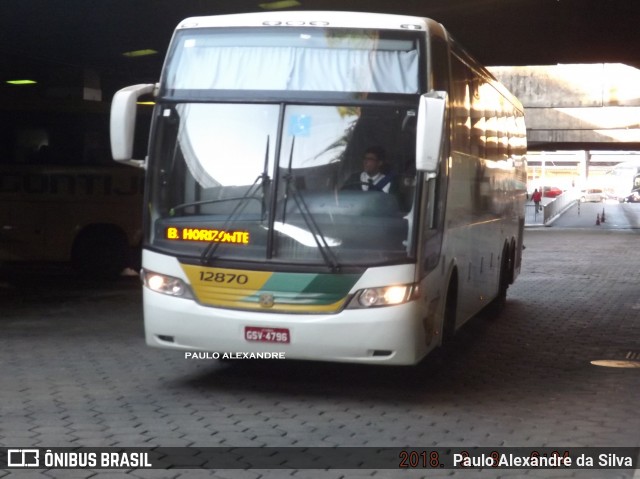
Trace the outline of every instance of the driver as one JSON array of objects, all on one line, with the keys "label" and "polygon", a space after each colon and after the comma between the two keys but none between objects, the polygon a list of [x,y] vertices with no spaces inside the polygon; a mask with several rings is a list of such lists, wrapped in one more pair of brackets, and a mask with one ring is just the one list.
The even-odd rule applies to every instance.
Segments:
[{"label": "driver", "polygon": [[360,189],[364,191],[379,191],[387,193],[392,192],[393,184],[391,175],[382,172],[383,166],[385,162],[385,151],[382,147],[374,146],[369,148],[364,152],[363,161],[363,171],[359,173],[355,173],[350,176],[345,184],[345,189]]}]

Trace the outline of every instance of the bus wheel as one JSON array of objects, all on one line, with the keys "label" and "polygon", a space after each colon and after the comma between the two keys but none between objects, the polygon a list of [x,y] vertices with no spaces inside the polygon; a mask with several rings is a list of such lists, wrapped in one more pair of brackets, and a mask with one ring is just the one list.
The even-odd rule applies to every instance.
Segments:
[{"label": "bus wheel", "polygon": [[82,275],[90,278],[111,279],[118,277],[125,267],[129,266],[130,258],[129,246],[125,234],[118,229],[110,226],[92,226],[82,231],[75,240],[72,251],[72,264],[75,270]]},{"label": "bus wheel", "polygon": [[[516,245],[515,240],[512,240],[510,245],[509,252],[508,261],[509,259],[508,268],[508,277],[507,281],[509,286],[515,282],[515,265],[516,249]],[[505,294],[506,297],[506,291]]]},{"label": "bus wheel", "polygon": [[512,278],[511,268],[512,260],[510,255],[509,248],[505,244],[502,254],[497,295],[492,302],[487,305],[486,311],[490,317],[494,317],[500,315],[506,303],[507,291]]},{"label": "bus wheel", "polygon": [[456,319],[458,298],[457,274],[454,272],[450,281],[447,291],[443,321],[443,335],[442,340],[443,344],[450,342],[455,334]]}]

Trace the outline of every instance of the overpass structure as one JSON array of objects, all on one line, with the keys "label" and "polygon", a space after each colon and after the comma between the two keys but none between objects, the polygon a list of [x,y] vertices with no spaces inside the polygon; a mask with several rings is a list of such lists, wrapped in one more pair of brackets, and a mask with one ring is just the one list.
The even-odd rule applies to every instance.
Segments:
[{"label": "overpass structure", "polygon": [[[565,189],[593,187],[612,188],[610,174],[614,167],[623,163],[640,165],[640,69],[620,63],[599,63],[595,64],[564,64],[541,66],[514,66],[490,67],[491,72],[520,99],[524,106],[528,141],[528,181],[530,189],[542,186],[555,186]],[[632,179],[628,181],[630,190]]]},{"label": "overpass structure", "polygon": [[491,72],[520,99],[525,108],[529,149],[541,151],[552,150],[640,150],[640,70],[624,64],[564,64],[544,66],[526,66],[490,67]]}]

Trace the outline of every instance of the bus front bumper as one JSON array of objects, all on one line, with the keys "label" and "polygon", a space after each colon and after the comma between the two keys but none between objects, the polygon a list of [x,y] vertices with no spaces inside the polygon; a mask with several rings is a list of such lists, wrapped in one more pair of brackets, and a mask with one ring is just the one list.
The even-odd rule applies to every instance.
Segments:
[{"label": "bus front bumper", "polygon": [[221,354],[233,353],[235,357],[246,357],[246,353],[275,353],[274,357],[290,359],[397,365],[409,365],[418,363],[426,354],[433,339],[428,332],[434,329],[427,324],[424,305],[418,300],[395,306],[363,309],[347,309],[335,314],[282,314],[224,309],[204,306],[192,300],[173,297],[153,292],[143,287],[145,335],[148,346],[193,352],[204,351]]}]

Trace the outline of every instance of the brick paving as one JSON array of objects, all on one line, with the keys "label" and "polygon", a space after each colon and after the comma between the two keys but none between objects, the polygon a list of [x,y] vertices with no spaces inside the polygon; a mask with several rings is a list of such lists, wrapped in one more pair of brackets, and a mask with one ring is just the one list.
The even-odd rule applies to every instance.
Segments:
[{"label": "brick paving", "polygon": [[[633,223],[640,213],[640,205],[607,205],[607,227],[596,228],[582,204],[580,222],[570,215],[549,227],[526,229],[523,272],[509,292],[507,306],[499,318],[479,317],[468,324],[451,345],[412,369],[300,362],[217,362],[213,360],[186,360],[181,353],[146,348],[143,337],[139,286],[133,279],[111,284],[83,282],[61,274],[30,280],[22,277],[0,290],[0,384],[0,447],[129,446],[338,446],[421,447],[524,446],[529,447],[640,446],[640,370],[592,366],[591,360],[624,359],[628,353],[640,353],[640,232]],[[632,478],[635,472],[627,470],[422,470],[405,471],[383,470],[14,470],[0,470],[0,478],[197,478],[262,479],[281,478],[330,479],[450,477],[481,478]]]}]

